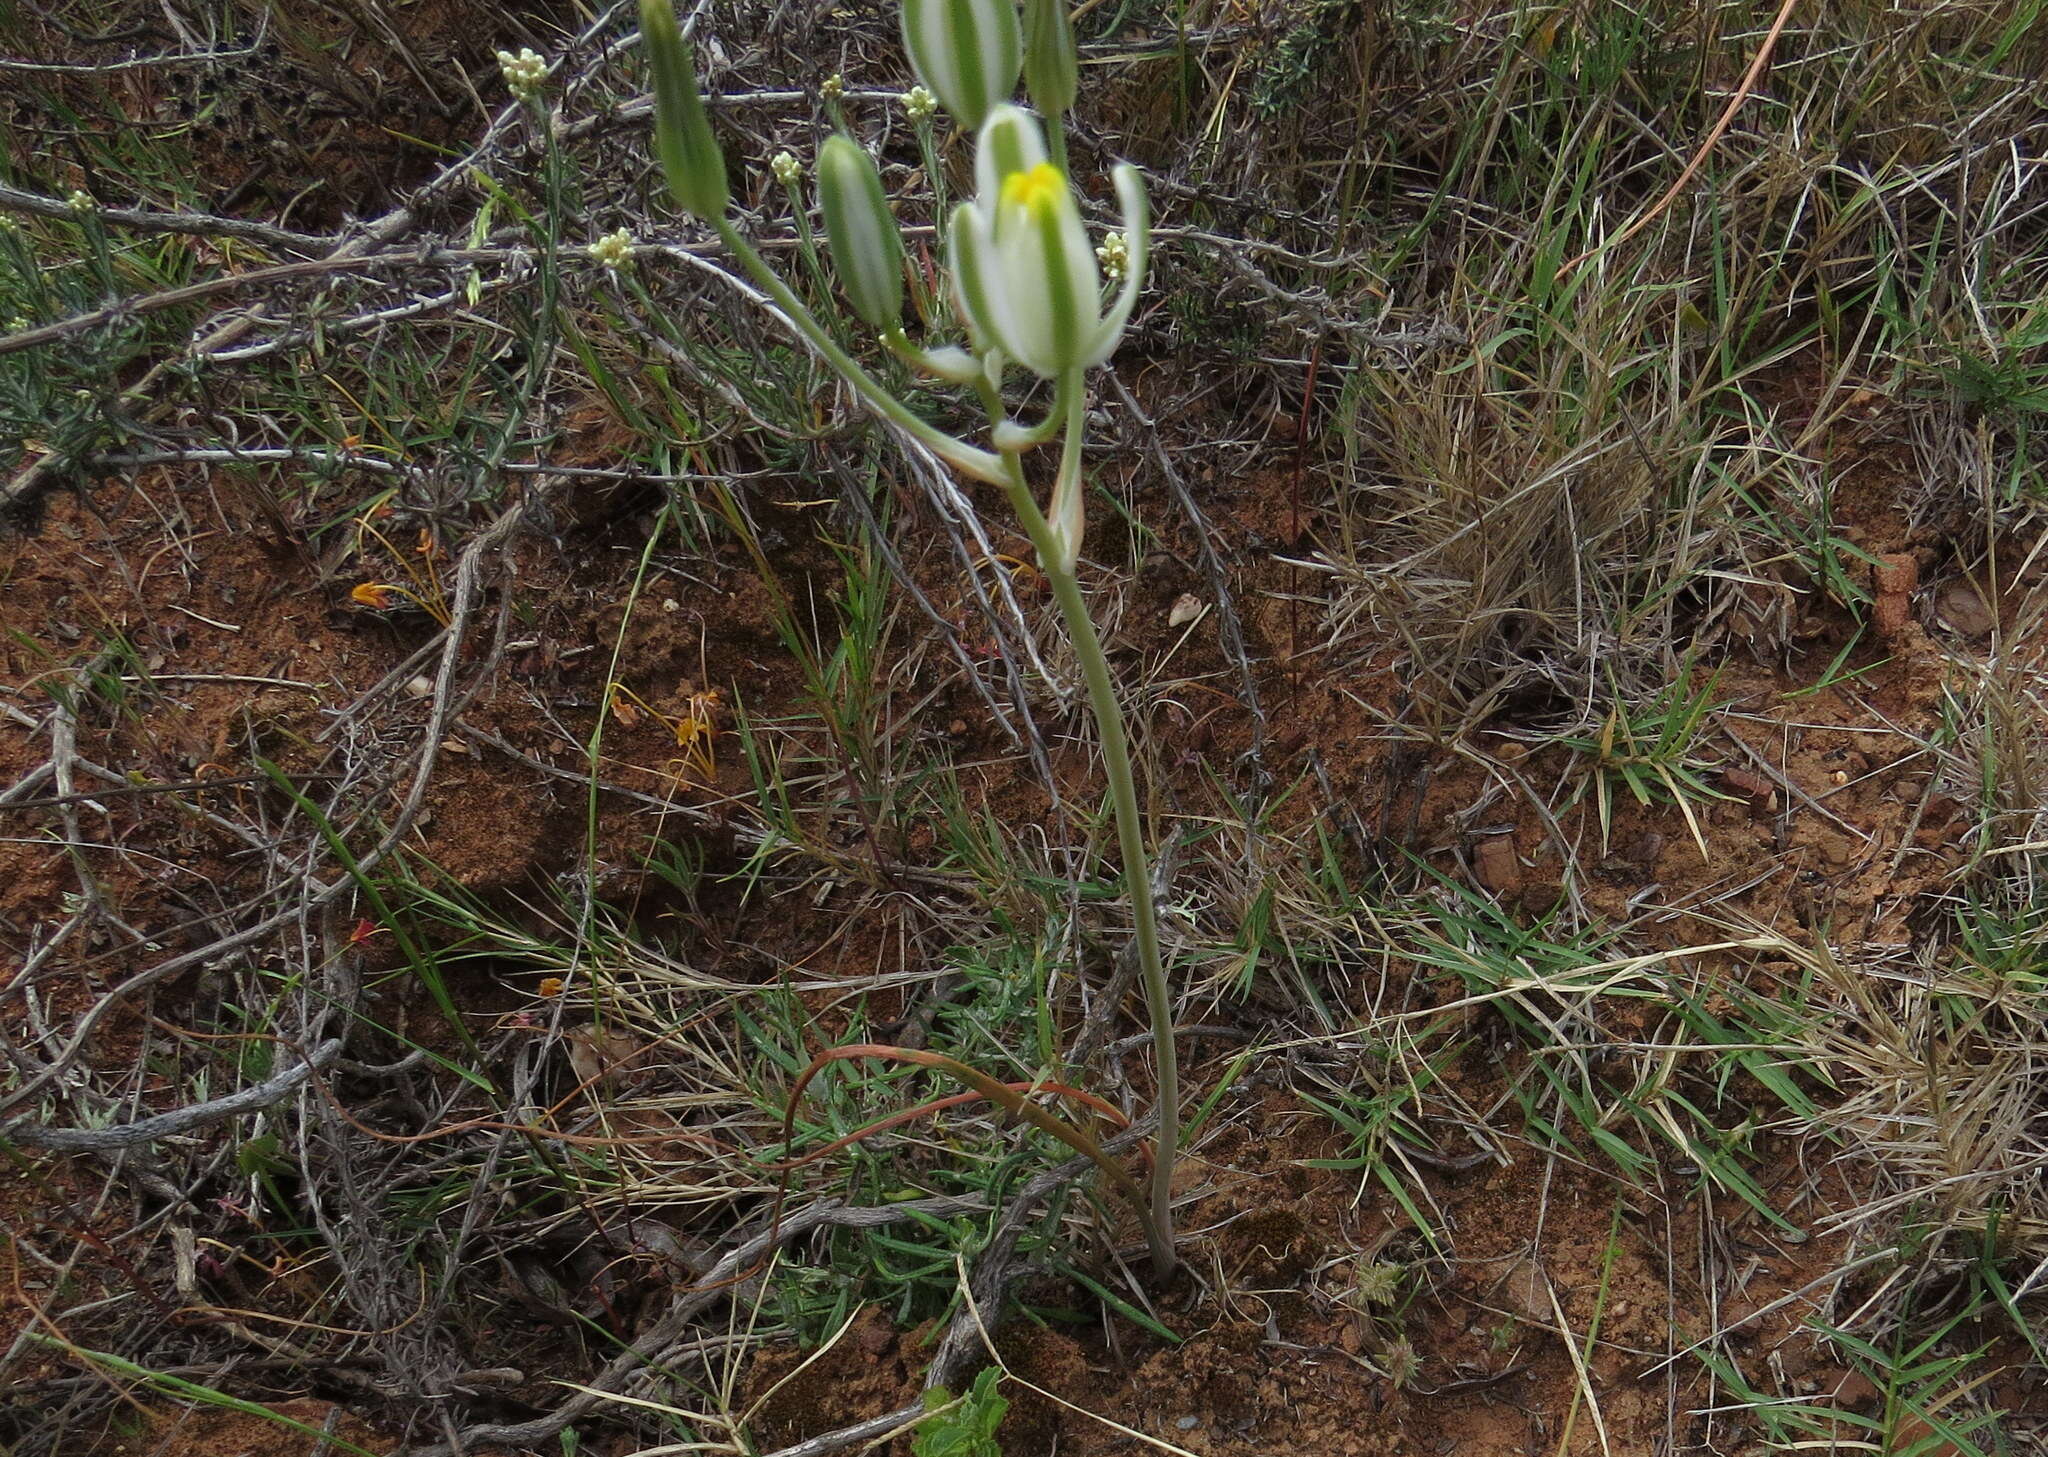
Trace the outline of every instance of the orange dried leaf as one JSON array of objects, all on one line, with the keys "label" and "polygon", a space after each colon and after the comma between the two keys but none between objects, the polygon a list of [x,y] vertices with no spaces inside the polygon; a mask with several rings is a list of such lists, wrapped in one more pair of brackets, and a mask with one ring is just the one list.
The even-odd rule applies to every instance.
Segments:
[{"label": "orange dried leaf", "polygon": [[361,583],[351,590],[351,600],[359,605],[381,610],[386,610],[396,605],[398,594],[391,585],[377,583]]}]

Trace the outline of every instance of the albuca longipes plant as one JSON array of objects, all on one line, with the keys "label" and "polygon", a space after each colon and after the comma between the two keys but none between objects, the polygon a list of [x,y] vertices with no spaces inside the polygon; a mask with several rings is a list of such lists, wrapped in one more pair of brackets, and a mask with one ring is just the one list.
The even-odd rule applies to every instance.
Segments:
[{"label": "albuca longipes plant", "polygon": [[[925,374],[975,391],[989,419],[985,446],[970,443],[925,422],[851,357],[730,220],[726,162],[705,113],[671,0],[642,0],[642,33],[656,91],[656,150],[675,202],[710,227],[816,351],[873,410],[967,477],[1000,485],[1037,554],[1084,673],[1112,799],[1155,1051],[1158,1125],[1149,1199],[1138,1201],[1156,1274],[1163,1278],[1175,1263],[1170,1191],[1180,1122],[1171,994],[1161,956],[1145,840],[1125,727],[1113,681],[1076,573],[1084,529],[1085,374],[1115,352],[1143,284],[1149,249],[1148,202],[1140,174],[1126,163],[1113,171],[1123,229],[1092,245],[1070,179],[1062,118],[1077,96],[1078,60],[1066,0],[1000,0],[904,0],[902,37],[921,86],[904,98],[913,120],[926,123],[936,103],[974,135],[975,194],[952,210],[944,228],[947,295],[965,338],[933,348],[911,341],[903,330],[905,249],[873,158],[850,136],[835,133],[820,150],[814,179],[841,294],[882,345]],[[1010,418],[1001,392],[1006,369],[1026,370],[1052,384],[1052,408],[1035,424]],[[1048,502],[1042,509],[1026,477],[1024,455],[1058,439],[1059,457]],[[784,156],[776,170],[786,185],[797,181],[796,164]],[[1012,104],[1021,76],[1036,112]],[[1130,1182],[1098,1152],[1117,1183]]]}]

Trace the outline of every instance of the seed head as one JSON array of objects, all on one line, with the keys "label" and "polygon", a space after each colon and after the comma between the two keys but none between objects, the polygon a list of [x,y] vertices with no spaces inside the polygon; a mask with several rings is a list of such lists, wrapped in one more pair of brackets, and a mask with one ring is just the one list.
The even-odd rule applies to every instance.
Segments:
[{"label": "seed head", "polygon": [[1394,1264],[1376,1263],[1359,1269],[1356,1276],[1355,1293],[1361,1303],[1368,1306],[1390,1306],[1398,1297],[1403,1273],[1402,1267]]}]

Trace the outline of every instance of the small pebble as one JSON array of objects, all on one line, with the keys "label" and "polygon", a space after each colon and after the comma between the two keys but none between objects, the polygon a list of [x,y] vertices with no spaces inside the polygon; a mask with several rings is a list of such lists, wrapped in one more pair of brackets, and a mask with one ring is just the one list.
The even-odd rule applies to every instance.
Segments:
[{"label": "small pebble", "polygon": [[1956,583],[1943,590],[1937,598],[1937,611],[1944,624],[1951,630],[1964,636],[1975,638],[1989,636],[1998,625],[1998,618],[1977,589],[1968,583]]},{"label": "small pebble", "polygon": [[1199,1419],[1194,1416],[1183,1416],[1177,1420],[1175,1424],[1178,1430],[1184,1431],[1191,1431],[1200,1425]]},{"label": "small pebble", "polygon": [[433,683],[431,679],[423,675],[410,679],[405,686],[405,691],[414,698],[425,698],[433,692]]},{"label": "small pebble", "polygon": [[1522,869],[1512,836],[1500,835],[1480,841],[1475,848],[1475,869],[1478,879],[1488,890],[1510,895],[1520,889],[1523,882]]}]

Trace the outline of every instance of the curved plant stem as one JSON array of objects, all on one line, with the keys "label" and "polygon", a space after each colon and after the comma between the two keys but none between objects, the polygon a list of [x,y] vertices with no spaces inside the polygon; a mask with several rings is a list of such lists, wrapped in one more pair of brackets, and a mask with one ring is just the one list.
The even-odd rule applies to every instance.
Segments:
[{"label": "curved plant stem", "polygon": [[[1147,1000],[1155,1051],[1158,1120],[1147,1231],[1156,1277],[1165,1279],[1176,1266],[1170,1185],[1177,1152],[1180,1110],[1172,999],[1160,952],[1148,854],[1125,726],[1108,663],[1074,570],[1078,549],[1061,543],[1034,499],[1017,453],[1006,453],[1006,487],[1013,506],[1036,549],[1081,663],[1097,728],[1117,826],[1126,889],[1131,903],[1139,966]],[[1078,489],[1084,413],[1083,391],[1075,387],[1070,398],[1060,477],[1074,477],[1069,489]]]},{"label": "curved plant stem", "polygon": [[[1124,1168],[1084,1130],[1029,1101],[1021,1092],[969,1065],[939,1053],[885,1044],[853,1044],[828,1049],[812,1061],[791,1089],[785,1108],[783,1141],[786,1148],[792,1140],[796,1108],[806,1087],[824,1068],[834,1062],[866,1058],[880,1058],[934,1068],[945,1073],[1094,1162],[1127,1197],[1147,1227],[1148,1241],[1152,1236],[1143,1190]],[[771,1226],[779,1223],[789,1164],[785,1166],[784,1183],[778,1189]]]},{"label": "curved plant stem", "polygon": [[840,347],[800,300],[729,220],[720,216],[713,224],[722,242],[825,360],[862,398],[870,408],[914,437],[943,459],[974,478],[992,483],[1003,483],[1005,476],[1000,458],[940,431],[907,408]]},{"label": "curved plant stem", "polygon": [[[765,1173],[786,1173],[809,1165],[875,1135],[955,1107],[986,1100],[980,1091],[970,1090],[918,1104],[881,1118],[802,1155],[760,1166]],[[1051,1081],[1028,1082],[1010,1081],[1003,1085],[1022,1096],[1037,1093],[1048,1093],[1081,1103],[1121,1126],[1127,1126],[1129,1121],[1121,1111],[1098,1096],[1067,1084]]]}]

